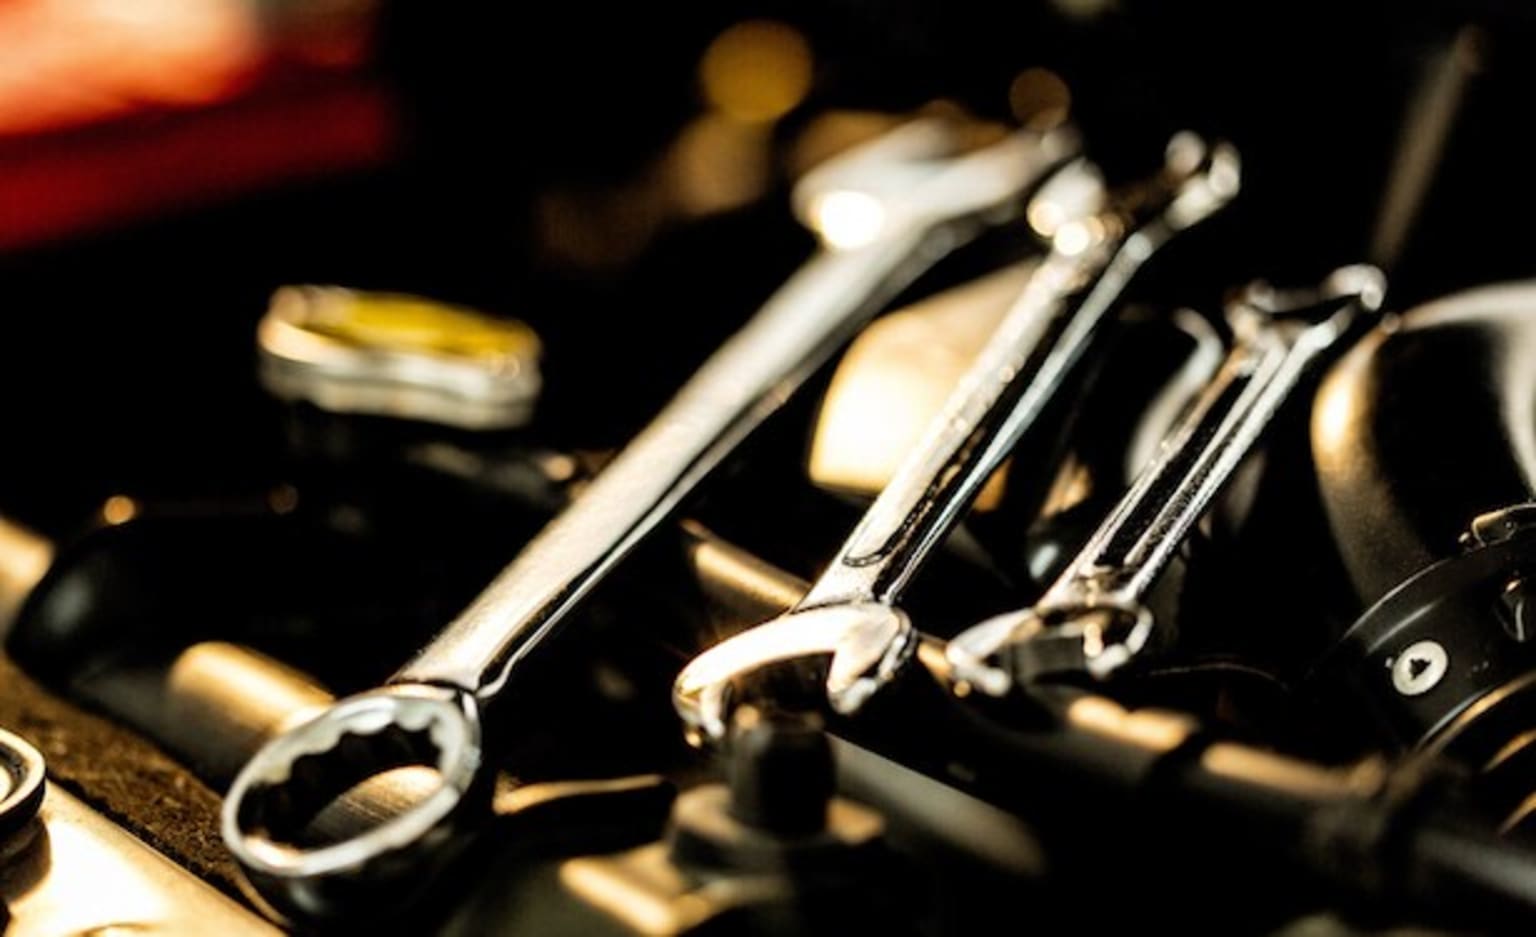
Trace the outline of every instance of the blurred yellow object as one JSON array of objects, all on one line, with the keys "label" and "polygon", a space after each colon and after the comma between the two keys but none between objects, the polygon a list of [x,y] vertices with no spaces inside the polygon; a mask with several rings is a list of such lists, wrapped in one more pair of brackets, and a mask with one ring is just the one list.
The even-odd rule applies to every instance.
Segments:
[{"label": "blurred yellow object", "polygon": [[[873,496],[889,482],[904,457],[914,448],[1000,320],[1020,294],[1033,269],[1032,262],[1012,266],[882,318],[866,329],[844,354],[823,402],[809,453],[809,474],[814,483],[827,489]],[[992,510],[1001,500],[1005,486],[1006,462],[984,487],[975,504],[976,510]]]},{"label": "blurred yellow object", "polygon": [[495,319],[481,313],[409,295],[345,291],[345,297],[330,293],[331,302],[315,303],[307,320],[310,331],[364,348],[404,352],[427,352],[478,358],[511,358],[515,360],[538,357],[541,344],[532,329],[515,320]]},{"label": "blurred yellow object", "polygon": [[808,44],[798,31],[784,23],[768,20],[753,20],[737,24],[722,32],[708,47],[700,64],[700,80],[703,92],[710,105],[733,119],[747,123],[767,123],[783,117],[804,99],[810,88],[812,76],[812,57]]},{"label": "blurred yellow object", "polygon": [[659,174],[671,197],[672,207],[682,217],[694,218],[736,209],[762,196],[769,184],[771,171],[771,128],[767,125],[743,123],[712,111],[696,118],[679,134],[659,167]]},{"label": "blurred yellow object", "polygon": [[102,520],[107,524],[115,526],[128,523],[138,516],[139,506],[135,500],[125,495],[113,495],[104,502],[100,511]]},{"label": "blurred yellow object", "polygon": [[538,362],[542,346],[535,332],[524,323],[412,296],[354,291],[335,287],[299,286],[279,289],[258,328],[263,384],[279,398],[307,401],[324,410],[419,420],[468,429],[496,429],[520,425],[529,419],[541,385]]}]

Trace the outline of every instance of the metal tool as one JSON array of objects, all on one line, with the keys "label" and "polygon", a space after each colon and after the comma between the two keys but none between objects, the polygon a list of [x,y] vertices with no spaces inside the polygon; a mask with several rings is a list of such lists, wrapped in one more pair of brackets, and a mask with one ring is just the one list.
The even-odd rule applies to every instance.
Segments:
[{"label": "metal tool", "polygon": [[1155,623],[1143,600],[1187,535],[1258,440],[1266,426],[1310,368],[1345,337],[1359,318],[1379,310],[1385,287],[1383,276],[1374,267],[1356,266],[1335,270],[1316,291],[1276,292],[1262,285],[1250,288],[1229,310],[1235,344],[1216,377],[1164,442],[1163,447],[1073,561],[1033,607],[996,616],[956,636],[945,650],[956,680],[989,695],[1004,696],[1014,684],[1048,673],[1071,671],[1104,677],[1135,658],[1152,637]]},{"label": "metal tool", "polygon": [[[726,734],[729,689],[739,679],[776,663],[832,655],[825,688],[833,709],[849,714],[894,677],[915,648],[916,632],[895,603],[926,557],[958,520],[992,472],[1034,424],[1074,368],[1136,272],[1166,239],[1214,213],[1238,191],[1238,155],[1224,144],[1211,148],[1193,135],[1180,135],[1169,145],[1166,168],[1152,182],[1131,188],[1106,209],[1096,169],[1082,160],[1063,169],[1037,197],[1030,215],[1059,213],[1051,249],[941,411],[816,583],[790,612],[723,642],[692,660],[674,683],[674,704],[692,734],[719,741]],[[1051,200],[1054,191],[1077,193],[1072,202]],[[1099,197],[1079,197],[1097,189]]]},{"label": "metal tool", "polygon": [[27,825],[36,816],[45,792],[45,763],[41,754],[31,745],[14,734],[0,729],[0,844]]},{"label": "metal tool", "polygon": [[[949,394],[1020,293],[1034,270],[1034,257],[884,315],[861,332],[843,354],[830,381],[818,415],[807,458],[807,474],[818,487],[873,498],[888,484],[907,453],[918,445],[930,420],[941,410]],[[994,474],[973,503],[972,511],[990,510],[1002,500],[1006,473],[1005,467]]]},{"label": "metal tool", "polygon": [[[918,120],[808,175],[794,193],[798,210],[821,229],[826,245],[758,313],[704,365],[648,427],[604,470],[575,504],[549,525],[464,613],[383,687],[344,700],[267,744],[237,777],[225,801],[222,836],[257,890],[280,912],[313,915],[379,905],[379,894],[366,886],[383,884],[382,897],[406,898],[426,867],[447,856],[491,772],[483,766],[481,715],[523,661],[609,570],[652,530],[846,338],[920,271],[987,222],[1016,216],[1026,195],[1046,172],[1070,156],[1074,145],[1069,135],[1015,134],[971,152],[955,153],[959,135],[949,123]],[[286,841],[322,803],[364,778],[403,764],[433,766],[442,781],[437,789],[410,809],[358,835],[314,849]]]}]

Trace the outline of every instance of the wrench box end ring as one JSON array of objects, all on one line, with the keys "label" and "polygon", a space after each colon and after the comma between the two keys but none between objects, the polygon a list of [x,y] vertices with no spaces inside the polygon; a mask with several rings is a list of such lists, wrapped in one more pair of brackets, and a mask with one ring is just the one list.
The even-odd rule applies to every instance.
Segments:
[{"label": "wrench box end ring", "polygon": [[[223,840],[239,863],[255,895],[281,918],[322,918],[360,907],[397,906],[432,876],[424,874],[452,853],[458,825],[482,774],[480,710],[471,693],[452,688],[415,684],[394,684],[345,698],[265,744],[238,775],[224,801],[221,822]],[[400,767],[426,767],[434,770],[438,782],[418,799],[389,817],[369,818],[368,824],[340,839],[313,846],[298,837],[308,823],[323,808],[362,781]]]},{"label": "wrench box end ring", "polygon": [[45,792],[45,763],[43,757],[33,746],[11,733],[0,729],[0,771],[5,775],[0,781],[0,823],[0,841],[3,841],[26,826],[38,812]]}]

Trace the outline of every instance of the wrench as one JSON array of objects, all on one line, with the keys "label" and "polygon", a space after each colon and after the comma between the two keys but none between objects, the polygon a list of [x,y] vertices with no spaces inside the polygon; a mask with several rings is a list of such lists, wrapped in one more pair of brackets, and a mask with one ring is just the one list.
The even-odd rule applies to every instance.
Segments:
[{"label": "wrench", "polygon": [[1060,390],[1133,276],[1153,253],[1173,235],[1217,211],[1237,192],[1239,176],[1236,152],[1224,144],[1209,148],[1192,134],[1171,141],[1165,170],[1103,207],[1104,193],[1096,168],[1082,159],[1062,169],[1042,190],[1029,210],[1032,216],[1074,211],[1061,202],[1050,202],[1053,192],[1097,192],[1097,198],[1075,199],[1075,211],[1056,229],[1049,252],[931,424],[813,587],[789,612],[714,646],[686,665],[674,684],[674,704],[694,742],[717,741],[726,736],[728,697],[733,682],[774,663],[832,655],[825,687],[832,709],[848,715],[892,680],[916,647],[916,632],[896,600],[931,551],[957,521],[999,462],[1036,425],[1047,404]]},{"label": "wrench", "polygon": [[[456,620],[383,686],[339,702],[263,746],[239,774],[225,799],[221,834],[256,891],[275,913],[316,916],[357,910],[359,899],[378,907],[381,897],[403,898],[461,839],[492,772],[482,766],[482,716],[522,662],[616,564],[678,507],[679,503],[841,343],[917,274],[985,225],[1015,218],[1037,181],[1076,150],[1072,135],[1018,133],[962,154],[956,126],[934,120],[911,122],[806,176],[793,195],[799,215],[822,228],[824,247],[777,292],[746,326],[720,348],[572,506],[550,523]],[[442,783],[413,807],[349,838],[312,848],[294,841],[309,814],[363,778],[406,764],[433,767]]]},{"label": "wrench", "polygon": [[1250,287],[1228,310],[1235,343],[1216,376],[1164,441],[1158,453],[1066,569],[1032,607],[995,616],[963,632],[948,643],[945,653],[954,683],[995,696],[1005,696],[1013,686],[1050,673],[1079,672],[1103,679],[1135,658],[1154,635],[1155,623],[1143,600],[1182,542],[1256,443],[1270,421],[1309,370],[1352,331],[1357,321],[1379,312],[1385,289],[1384,275],[1371,266],[1354,266],[1337,269],[1315,290],[1279,293],[1261,284]]}]

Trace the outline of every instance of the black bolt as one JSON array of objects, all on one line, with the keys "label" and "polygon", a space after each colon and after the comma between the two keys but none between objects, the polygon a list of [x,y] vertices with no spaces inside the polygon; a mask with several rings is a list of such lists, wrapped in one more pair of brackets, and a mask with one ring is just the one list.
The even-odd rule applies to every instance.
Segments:
[{"label": "black bolt", "polygon": [[779,835],[796,836],[812,834],[825,829],[828,805],[835,792],[835,770],[832,751],[818,716],[807,714],[764,713],[747,707],[740,711],[734,725],[727,772],[731,795],[730,814],[740,822]]}]

